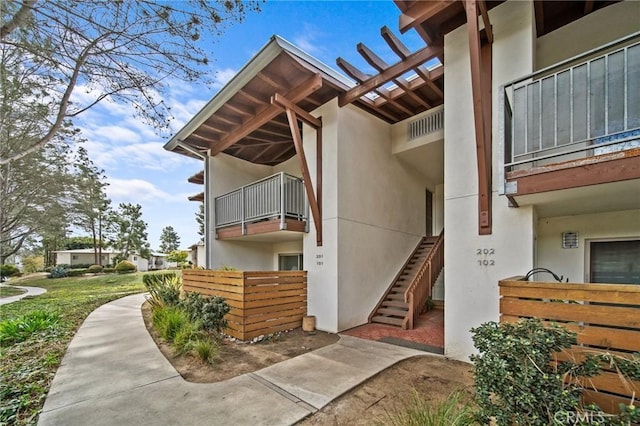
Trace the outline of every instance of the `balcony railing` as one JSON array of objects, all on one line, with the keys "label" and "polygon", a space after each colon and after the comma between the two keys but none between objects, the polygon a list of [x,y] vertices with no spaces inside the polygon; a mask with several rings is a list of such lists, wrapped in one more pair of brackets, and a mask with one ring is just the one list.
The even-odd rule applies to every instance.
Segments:
[{"label": "balcony railing", "polygon": [[504,163],[506,171],[523,169],[633,148],[640,147],[640,32],[631,36],[564,62],[521,78],[504,86]]},{"label": "balcony railing", "polygon": [[308,223],[308,206],[303,183],[301,179],[282,172],[275,175],[257,181],[233,191],[215,198],[215,223],[216,229],[226,227],[241,225],[244,233],[247,224],[268,220],[280,219],[280,229],[286,229],[286,219],[292,219]]}]

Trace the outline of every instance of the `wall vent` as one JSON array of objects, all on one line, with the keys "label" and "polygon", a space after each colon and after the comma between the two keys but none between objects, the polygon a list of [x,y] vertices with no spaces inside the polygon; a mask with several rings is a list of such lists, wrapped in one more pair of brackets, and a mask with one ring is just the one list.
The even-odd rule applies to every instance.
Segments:
[{"label": "wall vent", "polygon": [[563,232],[562,235],[562,248],[565,249],[569,249],[578,248],[578,233],[576,232]]},{"label": "wall vent", "polygon": [[442,108],[435,112],[424,116],[415,120],[411,121],[407,124],[407,140],[409,141],[434,132],[442,130],[444,125],[444,109]]}]

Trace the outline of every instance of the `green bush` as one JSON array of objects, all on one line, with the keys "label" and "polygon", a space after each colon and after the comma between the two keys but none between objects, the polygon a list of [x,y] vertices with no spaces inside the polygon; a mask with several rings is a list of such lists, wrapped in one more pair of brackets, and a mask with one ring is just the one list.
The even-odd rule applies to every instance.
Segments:
[{"label": "green bush", "polygon": [[528,319],[515,323],[501,323],[489,322],[471,330],[474,343],[480,354],[470,356],[475,366],[475,377],[476,399],[480,409],[479,413],[480,421],[484,424],[489,424],[490,418],[494,418],[497,425],[547,425],[554,424],[554,413],[570,411],[580,411],[581,388],[565,378],[579,375],[585,377],[591,377],[599,373],[599,364],[588,360],[581,364],[575,364],[568,362],[553,363],[554,354],[576,343],[576,335],[561,326],[544,327],[541,321],[536,319]]},{"label": "green bush", "polygon": [[190,292],[180,301],[179,306],[185,310],[188,314],[190,319],[201,323],[203,330],[217,332],[221,332],[228,326],[224,316],[230,311],[230,307],[223,298],[216,296],[207,297],[195,292]]},{"label": "green bush", "polygon": [[5,265],[0,265],[0,275],[2,276],[9,277],[16,276],[20,274],[20,271],[17,266],[16,266],[12,264],[3,264]]},{"label": "green bush", "polygon": [[116,265],[115,270],[118,274],[131,273],[136,272],[137,268],[133,263],[126,260],[122,260]]},{"label": "green bush", "polygon": [[164,272],[162,273],[150,273],[144,274],[142,279],[143,283],[149,292],[151,297],[148,300],[152,308],[159,306],[174,306],[179,304],[182,284],[180,276],[174,272]]},{"label": "green bush", "polygon": [[388,413],[383,423],[384,425],[399,426],[461,426],[474,425],[478,424],[475,418],[475,412],[468,397],[462,391],[456,391],[451,394],[442,402],[435,404],[431,401],[426,400],[416,392],[413,393],[412,398],[402,409],[399,409],[392,413]]},{"label": "green bush", "polygon": [[203,361],[208,363],[213,364],[216,354],[217,355],[219,347],[215,342],[210,339],[197,339],[192,345],[192,352],[199,358]]},{"label": "green bush", "polygon": [[168,341],[173,342],[177,334],[179,334],[182,328],[190,326],[190,321],[188,315],[182,310],[176,307],[169,306],[165,306],[154,309],[152,315],[152,323],[162,338]]},{"label": "green bush", "polygon": [[59,265],[54,267],[53,267],[47,277],[48,278],[54,279],[67,277],[67,270],[63,267]]},{"label": "green bush", "polygon": [[104,267],[102,272],[107,274],[111,273],[115,273],[116,272],[115,268],[108,267]]},{"label": "green bush", "polygon": [[83,269],[73,268],[75,269],[70,269],[66,271],[68,277],[72,277],[81,276],[88,272],[88,270],[87,269]]},{"label": "green bush", "polygon": [[87,272],[89,273],[96,274],[100,273],[103,271],[103,267],[100,265],[92,265],[87,268]]},{"label": "green bush", "polygon": [[59,314],[40,310],[36,310],[16,319],[11,319],[0,321],[0,344],[4,345],[18,343],[24,341],[30,336],[36,332],[56,327],[60,318]]}]

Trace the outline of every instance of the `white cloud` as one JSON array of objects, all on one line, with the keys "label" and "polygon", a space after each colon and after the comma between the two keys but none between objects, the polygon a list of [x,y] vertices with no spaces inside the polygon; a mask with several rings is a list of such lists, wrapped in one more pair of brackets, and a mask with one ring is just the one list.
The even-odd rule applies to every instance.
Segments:
[{"label": "white cloud", "polygon": [[321,31],[320,31],[314,26],[308,23],[303,23],[303,33],[298,35],[293,38],[293,43],[301,49],[306,52],[313,55],[319,55],[325,50],[320,40],[324,35]]},{"label": "white cloud", "polygon": [[163,149],[164,143],[158,142],[140,143],[114,147],[108,144],[92,141],[88,141],[84,145],[90,153],[92,159],[98,166],[107,170],[122,169],[137,169],[143,174],[145,170],[159,171],[168,173],[184,166],[192,167],[194,170],[201,166],[196,163],[198,161],[190,158],[172,153]]},{"label": "white cloud", "polygon": [[167,192],[159,188],[151,182],[141,179],[128,179],[108,178],[109,185],[107,188],[107,195],[113,201],[114,205],[121,202],[139,203],[144,201],[151,202],[151,201],[160,203],[167,202],[184,202],[188,195],[183,193],[175,194]]},{"label": "white cloud", "polygon": [[237,71],[231,68],[221,69],[216,71],[215,75],[214,84],[214,88],[221,88],[233,78],[237,73]]}]

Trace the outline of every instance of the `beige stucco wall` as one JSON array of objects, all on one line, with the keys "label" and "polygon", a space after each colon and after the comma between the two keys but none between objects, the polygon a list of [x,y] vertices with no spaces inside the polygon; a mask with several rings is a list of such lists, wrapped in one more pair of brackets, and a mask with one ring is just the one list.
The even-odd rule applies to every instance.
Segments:
[{"label": "beige stucco wall", "polygon": [[[338,328],[338,230],[337,201],[339,172],[337,160],[338,152],[338,126],[337,119],[338,111],[337,98],[314,110],[313,115],[323,119],[323,153],[322,158],[323,180],[323,197],[322,214],[323,244],[320,248],[316,244],[316,228],[312,218],[309,233],[304,235],[303,243],[305,268],[308,273],[307,277],[308,285],[308,314],[316,316],[316,327],[321,330],[336,332]],[[303,143],[312,181],[315,189],[316,185],[316,131],[304,125]]]},{"label": "beige stucco wall", "polygon": [[425,195],[426,183],[422,175],[399,161],[393,154],[392,147],[391,126],[353,106],[339,109],[338,167],[340,176],[338,194],[338,223],[339,283],[338,296],[339,310],[338,325],[339,331],[363,324],[425,231]]},{"label": "beige stucco wall", "polygon": [[[538,220],[537,266],[547,268],[559,275],[569,278],[571,282],[588,282],[588,245],[590,240],[596,240],[640,238],[640,210],[628,210],[584,215],[542,218]],[[562,232],[578,232],[579,239],[578,248],[572,249],[562,249]],[[540,275],[542,279],[546,275]]]},{"label": "beige stucco wall", "polygon": [[627,35],[640,31],[640,2],[636,0],[629,0],[611,5],[590,14],[579,20],[560,28],[537,39],[536,69],[541,69],[621,38]]},{"label": "beige stucco wall", "polygon": [[[210,157],[208,161],[208,175],[207,196],[211,202],[207,213],[210,225],[215,223],[213,200],[217,196],[228,192],[255,181],[273,174],[273,168],[269,166],[258,165],[224,154],[220,154],[214,157]],[[272,270],[272,244],[266,243],[239,241],[216,240],[213,227],[211,225],[210,236],[207,240],[207,267],[213,269],[219,268],[223,265],[230,266],[243,270]]]},{"label": "beige stucco wall", "polygon": [[[466,25],[445,36],[445,67],[447,74],[445,81],[445,185],[444,189],[445,255],[446,290],[445,295],[445,354],[454,358],[468,361],[468,357],[474,350],[469,329],[487,321],[499,320],[498,279],[529,271],[533,263],[535,216],[532,208],[510,209],[505,198],[497,196],[498,180],[498,114],[493,114],[493,233],[485,236],[478,236],[478,197],[476,156],[468,40],[468,34]],[[533,9],[531,2],[509,1],[491,10],[490,15],[494,33],[493,56],[493,104],[497,104],[498,86],[503,83],[533,71],[534,22]]]},{"label": "beige stucco wall", "polygon": [[[323,117],[323,247],[316,247],[315,226],[311,225],[311,231],[304,239],[305,268],[308,272],[309,294],[308,310],[310,315],[316,315],[317,328],[329,331],[340,331],[365,323],[369,315],[425,231],[425,188],[435,189],[434,204],[442,211],[444,200],[443,184],[429,183],[422,174],[402,161],[393,154],[394,135],[390,125],[352,106],[339,109],[334,99],[316,110],[314,115]],[[315,132],[305,127],[304,144],[312,178],[315,185]],[[443,213],[434,215],[434,229],[437,233],[443,227]]]}]

